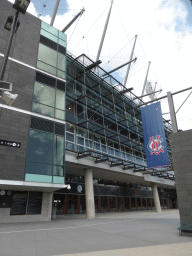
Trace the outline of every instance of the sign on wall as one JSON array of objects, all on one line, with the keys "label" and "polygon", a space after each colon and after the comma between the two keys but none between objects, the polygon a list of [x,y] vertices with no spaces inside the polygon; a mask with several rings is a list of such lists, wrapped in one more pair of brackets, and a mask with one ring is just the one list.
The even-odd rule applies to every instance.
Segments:
[{"label": "sign on wall", "polygon": [[160,102],[158,102],[141,108],[141,112],[143,129],[144,138],[146,155],[147,163],[147,168],[152,168],[166,166],[170,166],[169,161],[166,142],[164,129],[161,110]]},{"label": "sign on wall", "polygon": [[0,140],[0,145],[5,146],[13,147],[18,148],[22,147],[21,146],[21,143],[20,142],[16,142],[4,140]]}]

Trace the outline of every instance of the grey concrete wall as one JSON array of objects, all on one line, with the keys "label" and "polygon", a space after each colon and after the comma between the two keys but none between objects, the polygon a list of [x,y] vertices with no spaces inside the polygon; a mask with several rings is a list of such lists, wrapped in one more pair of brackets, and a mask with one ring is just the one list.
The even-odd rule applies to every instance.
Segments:
[{"label": "grey concrete wall", "polygon": [[51,221],[52,202],[53,194],[53,193],[44,192],[43,195],[42,207],[41,214],[35,215],[10,215],[10,208],[0,208],[0,223],[9,223],[24,222],[28,222],[47,221]]},{"label": "grey concrete wall", "polygon": [[[18,149],[4,146],[0,146],[0,179],[13,180],[24,180],[24,174],[27,145],[30,117],[31,116],[13,111],[0,108],[0,139],[12,141],[21,142],[21,148]],[[40,20],[27,13],[25,15],[21,14],[19,15],[20,25],[14,37],[10,54],[10,56],[17,60],[36,67],[37,56],[38,52],[39,38],[40,24],[41,24]],[[25,110],[31,111],[33,93],[35,76],[35,71],[29,68],[15,62],[9,60],[7,66],[4,78],[4,81],[8,81],[13,83],[13,87],[12,94],[19,94],[13,105],[13,107],[19,108]],[[6,46],[9,38],[10,32],[4,29],[4,25],[9,15],[13,15],[17,11],[12,8],[12,4],[4,0],[0,0],[0,7],[0,53],[4,54],[6,50]],[[3,57],[0,57],[0,70],[2,65]],[[0,103],[6,104],[1,98]]]},{"label": "grey concrete wall", "polygon": [[170,141],[173,161],[173,165],[175,174],[176,187],[178,199],[178,203],[180,215],[180,220],[183,221],[188,221],[192,222],[192,130],[186,130],[188,131],[184,131],[170,134]]}]

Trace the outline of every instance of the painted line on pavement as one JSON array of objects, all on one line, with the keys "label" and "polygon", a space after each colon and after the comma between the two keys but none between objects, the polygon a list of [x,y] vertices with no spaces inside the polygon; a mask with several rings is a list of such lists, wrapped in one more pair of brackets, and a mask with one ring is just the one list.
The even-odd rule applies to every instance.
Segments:
[{"label": "painted line on pavement", "polygon": [[29,230],[25,230],[11,231],[0,232],[0,234],[5,234],[16,233],[29,232],[44,231],[58,230],[71,229],[79,228],[88,227],[100,225],[103,225],[122,222],[129,221],[133,220],[132,219],[128,220],[127,220],[112,222],[103,223],[95,224],[81,226],[71,227],[58,228],[44,229]]}]

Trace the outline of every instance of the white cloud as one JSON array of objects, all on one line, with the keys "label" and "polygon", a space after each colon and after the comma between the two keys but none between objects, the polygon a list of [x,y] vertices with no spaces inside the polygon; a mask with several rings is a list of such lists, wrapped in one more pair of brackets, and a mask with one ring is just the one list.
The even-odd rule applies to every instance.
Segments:
[{"label": "white cloud", "polygon": [[[181,1],[169,0],[165,1],[161,0],[148,0],[144,1],[140,0],[131,1],[123,0],[114,0],[111,16],[106,36],[100,58],[102,62],[101,66],[109,70],[114,68],[128,61],[133,43],[134,36],[138,33],[138,39],[136,44],[135,55],[138,59],[132,67],[127,85],[127,87],[134,87],[134,91],[137,95],[141,94],[143,84],[147,68],[148,61],[152,61],[148,79],[158,84],[157,88],[162,88],[165,92],[170,91],[174,92],[191,86],[191,69],[192,63],[191,48],[192,36],[186,23],[187,11],[184,5]],[[68,39],[68,50],[77,56],[83,53],[87,54],[91,59],[95,60],[104,26],[110,5],[111,0],[99,0],[95,1],[85,0],[75,0],[71,1],[67,0],[68,6],[68,12],[62,15],[57,15],[54,25],[58,29],[62,30],[71,19],[85,6],[85,11],[79,21],[74,23],[66,32]],[[178,113],[178,127],[183,130],[192,128],[192,117],[190,110],[192,106],[190,97]],[[175,101],[175,107],[177,110],[190,91],[174,97]],[[36,16],[38,16],[33,4],[31,2],[29,11]],[[122,83],[127,68],[123,68],[119,73]],[[165,99],[162,103],[163,112],[168,112],[168,108]],[[51,17],[47,15],[40,18],[49,23],[50,23]]]}]

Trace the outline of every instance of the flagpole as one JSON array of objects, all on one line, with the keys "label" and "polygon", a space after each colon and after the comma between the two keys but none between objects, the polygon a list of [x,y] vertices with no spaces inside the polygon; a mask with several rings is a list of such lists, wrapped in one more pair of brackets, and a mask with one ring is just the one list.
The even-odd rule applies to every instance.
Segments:
[{"label": "flagpole", "polygon": [[[151,62],[152,61],[149,61],[148,66],[148,67],[146,75],[144,82],[144,83],[141,96],[145,95],[144,94],[144,92],[147,80],[150,66]],[[142,99],[142,98],[141,97],[141,99]]]}]

